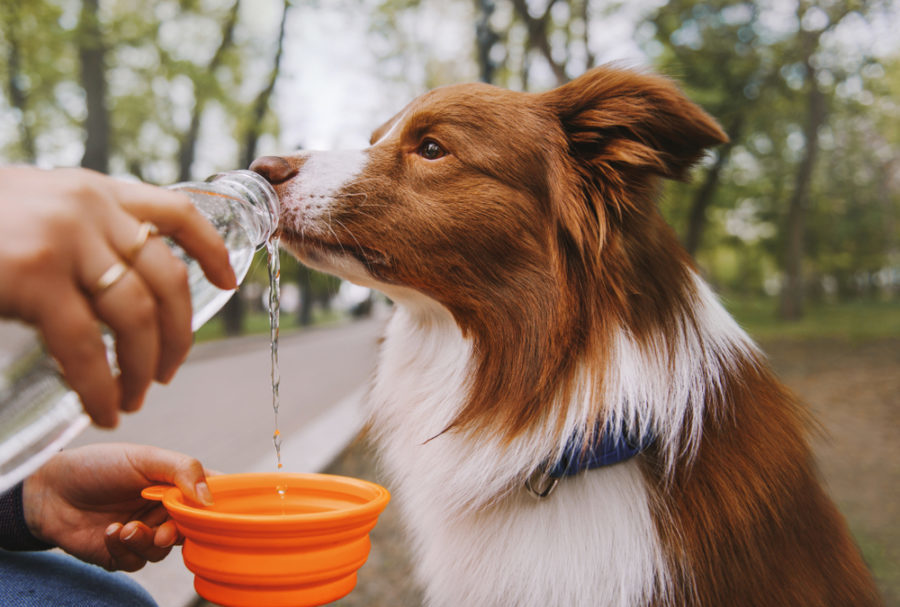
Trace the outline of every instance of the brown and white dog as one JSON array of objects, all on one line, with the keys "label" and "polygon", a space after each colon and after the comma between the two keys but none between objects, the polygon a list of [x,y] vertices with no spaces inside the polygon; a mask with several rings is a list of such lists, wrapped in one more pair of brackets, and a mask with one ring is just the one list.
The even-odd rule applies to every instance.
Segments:
[{"label": "brown and white dog", "polygon": [[[529,95],[478,84],[445,87],[423,95],[374,132],[369,149],[260,158],[252,166],[275,184],[283,205],[282,243],[306,265],[385,292],[397,304],[384,338],[370,396],[371,422],[377,446],[410,530],[417,574],[429,605],[446,607],[865,606],[880,604],[877,592],[841,516],[819,485],[808,445],[805,410],[771,373],[762,354],[720,305],[655,207],[661,178],[682,178],[707,148],[727,140],[719,125],[662,77],[602,67],[550,92]],[[597,448],[625,453],[591,466]]]}]

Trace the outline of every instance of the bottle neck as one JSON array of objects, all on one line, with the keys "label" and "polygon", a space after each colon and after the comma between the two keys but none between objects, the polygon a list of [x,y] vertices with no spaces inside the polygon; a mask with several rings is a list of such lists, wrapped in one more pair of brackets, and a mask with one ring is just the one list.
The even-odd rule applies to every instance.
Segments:
[{"label": "bottle neck", "polygon": [[243,207],[247,214],[247,221],[245,226],[248,230],[248,234],[256,248],[260,248],[270,239],[277,229],[280,215],[280,205],[277,195],[272,186],[265,178],[255,172],[247,170],[233,170],[215,174],[208,178],[207,182],[212,183],[229,188],[241,199],[249,203]]}]

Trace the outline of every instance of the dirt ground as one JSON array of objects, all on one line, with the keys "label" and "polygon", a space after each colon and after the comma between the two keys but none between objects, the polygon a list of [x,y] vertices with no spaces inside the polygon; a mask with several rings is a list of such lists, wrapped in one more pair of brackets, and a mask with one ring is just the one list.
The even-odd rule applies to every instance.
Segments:
[{"label": "dirt ground", "polygon": [[[813,440],[822,474],[830,492],[845,515],[884,595],[886,607],[900,607],[900,340],[882,340],[862,342],[824,340],[772,341],[762,344],[777,372],[785,382],[809,404],[822,426],[822,433]],[[369,560],[360,572],[356,591],[333,605],[341,607],[414,607],[421,604],[421,595],[411,580],[411,567],[396,506],[390,504],[372,534],[373,545]],[[350,445],[328,471],[383,482],[373,465],[368,446],[363,440]]]}]

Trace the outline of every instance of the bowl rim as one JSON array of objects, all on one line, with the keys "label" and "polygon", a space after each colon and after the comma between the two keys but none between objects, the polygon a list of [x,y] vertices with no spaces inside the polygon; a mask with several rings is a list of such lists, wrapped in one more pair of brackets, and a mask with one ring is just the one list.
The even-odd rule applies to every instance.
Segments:
[{"label": "bowl rim", "polygon": [[227,523],[231,526],[243,523],[282,525],[294,523],[321,523],[351,521],[357,519],[363,520],[378,516],[390,500],[390,493],[383,487],[375,483],[361,479],[332,474],[279,472],[208,475],[207,482],[212,492],[256,485],[276,485],[279,480],[292,479],[308,486],[323,485],[322,489],[340,493],[340,488],[357,489],[346,493],[367,499],[364,503],[352,505],[341,509],[318,512],[277,515],[263,514],[226,513],[190,505],[184,501],[184,495],[178,487],[166,486],[163,492],[162,503],[177,522],[180,517],[199,523]]}]

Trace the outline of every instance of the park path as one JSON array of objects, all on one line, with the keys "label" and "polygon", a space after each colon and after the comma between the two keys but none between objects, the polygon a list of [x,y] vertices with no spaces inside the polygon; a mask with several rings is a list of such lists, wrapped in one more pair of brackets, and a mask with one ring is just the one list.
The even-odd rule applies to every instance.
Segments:
[{"label": "park path", "polygon": [[[207,468],[223,472],[273,471],[277,468],[272,438],[274,423],[271,396],[269,338],[254,336],[198,344],[169,386],[152,386],[141,412],[122,417],[116,430],[108,431],[90,427],[71,446],[100,442],[126,442],[151,444],[196,456]],[[293,473],[323,470],[357,432],[363,423],[359,405],[365,384],[373,371],[378,338],[386,321],[384,312],[372,318],[284,335],[280,339],[281,401],[278,424],[284,440],[282,450],[284,469]],[[196,599],[192,586],[192,575],[185,569],[177,549],[169,557],[132,575],[151,592],[161,607],[181,607],[193,604]]]}]

